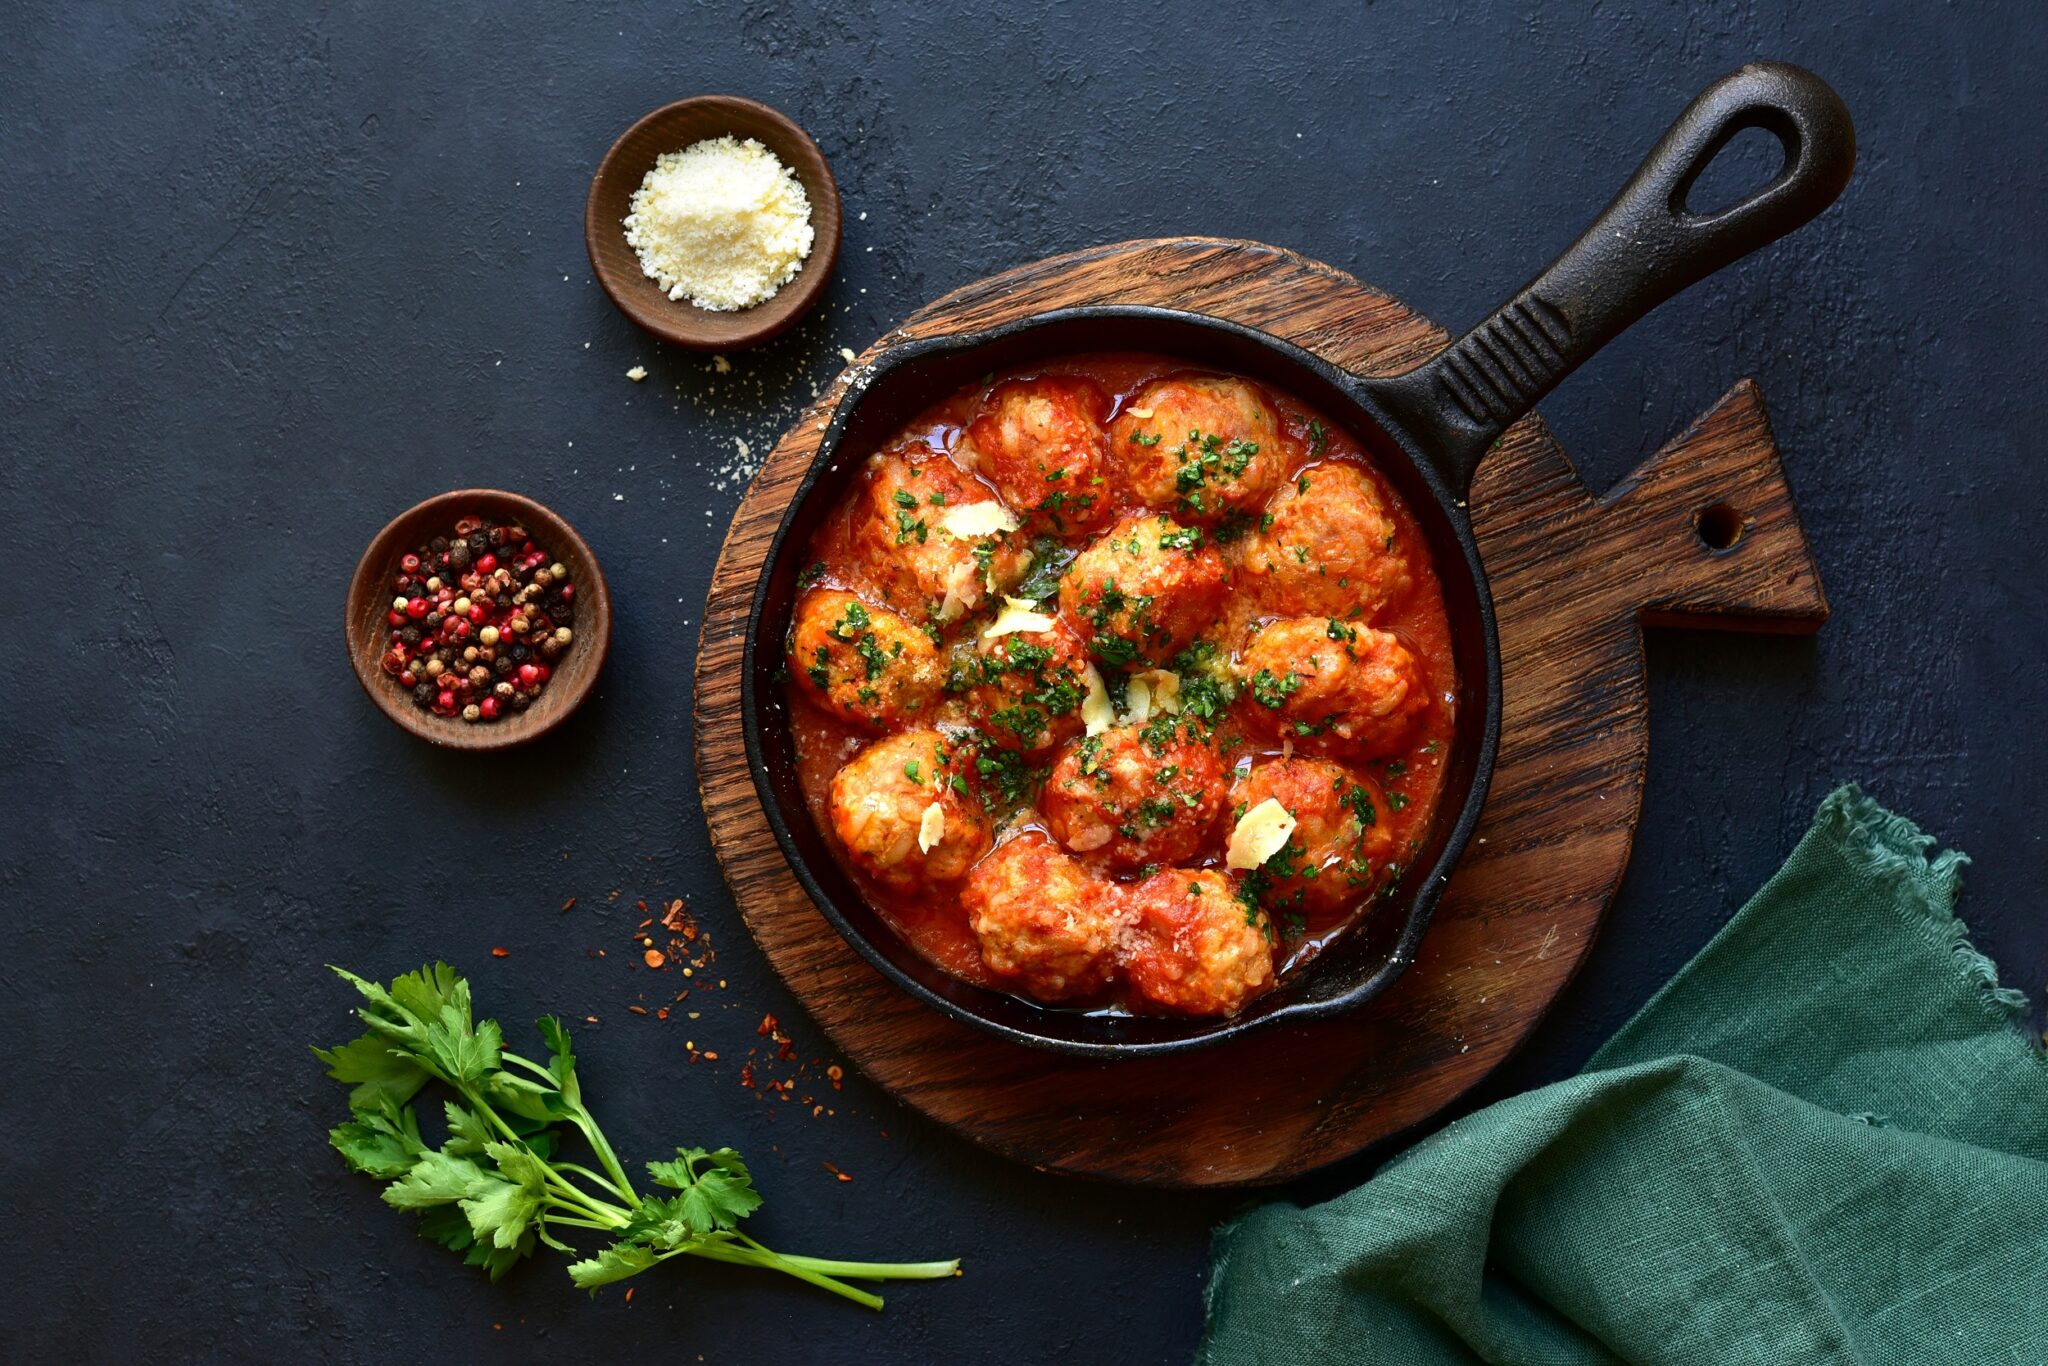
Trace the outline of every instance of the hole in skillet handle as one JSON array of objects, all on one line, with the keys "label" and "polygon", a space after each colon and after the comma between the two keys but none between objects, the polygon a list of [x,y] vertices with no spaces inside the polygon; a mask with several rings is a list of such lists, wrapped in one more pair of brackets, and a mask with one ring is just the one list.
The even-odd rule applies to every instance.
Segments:
[{"label": "hole in skillet handle", "polygon": [[1729,137],[1699,168],[1690,182],[1683,186],[1673,212],[1696,218],[1710,218],[1725,212],[1766,189],[1786,173],[1792,162],[1792,148],[1781,134],[1764,127],[1731,128]]}]

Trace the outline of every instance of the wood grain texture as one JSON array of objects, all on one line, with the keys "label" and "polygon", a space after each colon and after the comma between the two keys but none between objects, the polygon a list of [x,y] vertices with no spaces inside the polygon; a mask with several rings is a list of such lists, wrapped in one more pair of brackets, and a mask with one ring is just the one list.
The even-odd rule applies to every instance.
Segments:
[{"label": "wood grain texture", "polygon": [[[1495,596],[1505,671],[1502,751],[1482,822],[1411,969],[1384,995],[1344,1019],[1270,1030],[1192,1054],[1105,1063],[1072,1060],[996,1040],[925,1008],[870,969],[808,902],[774,845],[747,772],[738,716],[740,659],[749,598],[771,535],[844,388],[842,378],[771,453],[734,519],[714,575],[702,629],[695,693],[699,779],[713,842],[750,930],[785,980],[848,1057],[904,1102],[982,1144],[1035,1166],[1108,1179],[1176,1186],[1252,1185],[1295,1177],[1426,1119],[1484,1077],[1524,1039],[1585,957],[1630,855],[1648,751],[1641,622],[1791,631],[1816,630],[1828,611],[1754,384],[1743,382],[1603,499],[1592,496],[1538,418],[1516,425],[1482,466],[1472,494],[1475,524]],[[1445,344],[1446,334],[1393,299],[1330,268],[1262,244],[1181,237],[1109,245],[1018,268],[945,295],[876,343],[865,360],[908,338],[978,329],[1052,307],[1114,300],[1198,310],[1272,332],[1359,373],[1397,373]],[[1695,530],[1701,512],[1741,531],[1729,549],[1713,550]]]}]

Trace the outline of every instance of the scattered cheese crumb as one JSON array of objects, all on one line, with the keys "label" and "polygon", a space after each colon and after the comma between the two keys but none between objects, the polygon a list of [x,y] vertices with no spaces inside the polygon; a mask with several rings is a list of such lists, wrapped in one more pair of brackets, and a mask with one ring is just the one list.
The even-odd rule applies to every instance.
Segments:
[{"label": "scattered cheese crumb", "polygon": [[945,835],[945,814],[941,803],[935,800],[925,808],[920,823],[918,841],[921,853],[928,853]]},{"label": "scattered cheese crumb", "polygon": [[1246,871],[1260,867],[1286,844],[1296,827],[1296,820],[1276,799],[1269,797],[1250,809],[1237,822],[1231,834],[1226,851],[1226,868],[1237,871]]},{"label": "scattered cheese crumb", "polygon": [[1085,695],[1080,708],[1088,736],[1097,735],[1115,724],[1116,716],[1102,676],[1093,664],[1089,662],[1084,669]]},{"label": "scattered cheese crumb", "polygon": [[712,365],[715,373],[723,374],[731,372],[732,366],[728,358],[721,354],[715,354],[712,358]]},{"label": "scattered cheese crumb", "polygon": [[623,221],[626,239],[639,256],[642,270],[673,299],[687,299],[709,311],[735,311],[763,303],[794,277],[814,245],[810,202],[794,174],[758,140],[727,137],[703,140],[681,151],[661,155],[632,197],[631,210]]},{"label": "scattered cheese crumb", "polygon": [[1030,600],[1006,597],[1004,609],[982,634],[984,640],[1015,632],[1037,632],[1051,630],[1055,623],[1053,617],[1035,611],[1036,603]]},{"label": "scattered cheese crumb", "polygon": [[856,354],[851,348],[843,347],[839,349],[840,356],[849,364],[854,363],[857,358]]},{"label": "scattered cheese crumb", "polygon": [[625,372],[628,379],[637,383],[647,378],[648,372],[644,366],[636,365]]},{"label": "scattered cheese crumb", "polygon": [[972,539],[1016,530],[1020,524],[1012,513],[999,500],[986,501],[949,506],[940,520],[940,527],[955,538]]},{"label": "scattered cheese crumb", "polygon": [[1151,419],[1154,415],[1154,409],[1134,407],[1127,410],[1128,415],[1141,420]]}]

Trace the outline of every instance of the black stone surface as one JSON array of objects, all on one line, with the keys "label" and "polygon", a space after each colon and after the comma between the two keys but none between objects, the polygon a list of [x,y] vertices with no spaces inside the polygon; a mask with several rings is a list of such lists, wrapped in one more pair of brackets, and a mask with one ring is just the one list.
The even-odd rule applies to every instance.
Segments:
[{"label": "black stone surface", "polygon": [[[839,362],[925,299],[1000,267],[1104,240],[1191,231],[1268,239],[1352,270],[1453,326],[1473,321],[1573,235],[1699,86],[1752,55],[1807,63],[1837,85],[1857,117],[1863,160],[1845,199],[1815,226],[1653,315],[1544,406],[1592,483],[1605,486],[1746,374],[1760,377],[1837,615],[1815,641],[1659,634],[1650,641],[1653,771],[1633,868],[1589,966],[1533,1043],[1478,1100],[1566,1075],[1770,873],[1827,788],[1850,777],[1977,857],[1964,912],[2014,985],[2036,985],[2048,938],[2034,901],[2047,875],[2035,788],[2044,763],[2042,350],[2047,29],[2032,3],[1549,7],[1536,14],[1474,4],[934,5],[558,6],[527,16],[468,0],[448,5],[7,5],[0,19],[0,501],[9,538],[1,773],[7,1235],[0,1243],[0,1338],[12,1360],[1184,1361],[1197,1342],[1206,1231],[1234,1199],[1113,1189],[1025,1171],[922,1123],[855,1076],[824,1118],[743,1090],[737,1072],[764,1011],[784,1019],[806,1059],[830,1053],[750,944],[710,857],[692,775],[689,678],[708,568],[738,494],[737,443],[759,453]],[[348,996],[321,963],[386,975],[438,955],[463,966],[498,1017],[580,1016],[587,1083],[617,1144],[641,1160],[682,1142],[741,1146],[769,1197],[758,1232],[788,1249],[876,1257],[964,1255],[965,1280],[897,1289],[881,1317],[758,1274],[684,1266],[590,1301],[548,1259],[494,1286],[421,1239],[323,1146],[342,1103],[304,1048],[348,1036]],[[356,553],[386,517],[426,494],[478,481],[531,492],[574,520],[604,559],[620,614],[602,694],[553,740],[511,757],[436,753],[387,724],[359,694],[341,650],[340,601]],[[830,301],[799,333],[718,373],[633,332],[590,280],[579,229],[587,177],[614,134],[654,105],[707,90],[758,96],[806,124],[835,163],[849,221]],[[663,986],[632,962],[633,900],[686,896],[720,952],[699,1022],[627,1014]],[[1361,1161],[1294,1193],[1325,1194],[1366,1174]],[[685,1039],[723,1060],[687,1065]]]}]

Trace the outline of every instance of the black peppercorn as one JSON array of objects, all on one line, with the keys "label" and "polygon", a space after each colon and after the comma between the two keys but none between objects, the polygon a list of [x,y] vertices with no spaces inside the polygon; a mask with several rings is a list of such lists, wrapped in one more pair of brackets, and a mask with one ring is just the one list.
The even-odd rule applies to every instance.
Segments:
[{"label": "black peppercorn", "polygon": [[532,650],[524,644],[515,644],[510,652],[511,662],[515,664],[520,664],[530,662],[532,655]]},{"label": "black peppercorn", "polygon": [[484,533],[480,531],[471,534],[468,540],[468,546],[473,556],[479,557],[488,552],[490,545],[489,537]]},{"label": "black peppercorn", "polygon": [[419,707],[430,707],[435,697],[436,690],[433,682],[423,681],[416,684],[412,691],[413,700]]},{"label": "black peppercorn", "polygon": [[436,536],[429,541],[429,548],[435,554],[445,553],[449,547],[449,539],[444,536]]},{"label": "black peppercorn", "polygon": [[423,620],[424,630],[430,633],[438,631],[445,619],[445,613],[438,611],[431,611]]},{"label": "black peppercorn", "polygon": [[505,655],[501,654],[493,662],[492,666],[494,673],[500,676],[510,675],[516,665],[513,660]]},{"label": "black peppercorn", "polygon": [[421,639],[420,627],[408,625],[399,631],[400,640],[409,646],[417,645]]},{"label": "black peppercorn", "polygon": [[451,567],[459,570],[467,568],[473,558],[467,542],[457,542],[450,549],[448,553]]}]

